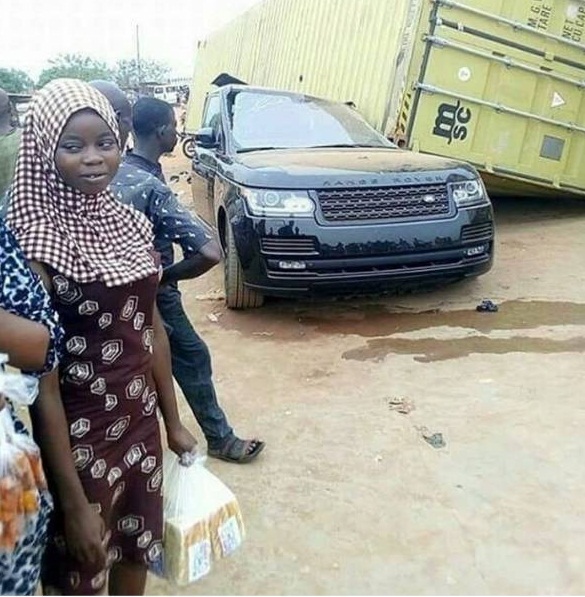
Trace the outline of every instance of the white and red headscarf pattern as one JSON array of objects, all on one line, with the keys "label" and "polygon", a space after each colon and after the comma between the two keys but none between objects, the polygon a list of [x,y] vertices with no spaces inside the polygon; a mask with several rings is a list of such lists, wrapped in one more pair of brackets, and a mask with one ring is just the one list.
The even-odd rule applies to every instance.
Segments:
[{"label": "white and red headscarf pattern", "polygon": [[71,116],[80,110],[91,109],[99,115],[119,138],[115,114],[107,99],[98,91],[85,82],[69,79],[59,79],[48,84],[34,96],[25,121],[13,184],[10,191],[7,220],[27,258],[47,265],[67,277],[79,283],[101,281],[110,287],[123,285],[157,273],[158,269],[152,256],[152,226],[143,214],[119,202],[109,189],[95,195],[86,195],[66,184],[57,170],[54,155],[61,134]]}]

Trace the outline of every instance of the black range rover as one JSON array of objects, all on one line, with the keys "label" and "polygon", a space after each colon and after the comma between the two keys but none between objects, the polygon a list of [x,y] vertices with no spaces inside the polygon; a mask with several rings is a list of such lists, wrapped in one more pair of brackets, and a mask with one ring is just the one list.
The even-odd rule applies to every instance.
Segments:
[{"label": "black range rover", "polygon": [[291,297],[310,294],[375,293],[400,286],[454,280],[480,275],[491,269],[494,243],[494,227],[492,206],[476,169],[465,163],[401,150],[380,135],[350,106],[300,94],[240,85],[228,85],[207,95],[201,128],[197,133],[192,182],[193,196],[198,213],[216,227],[225,253],[225,285],[227,305],[232,308],[260,307],[266,295]]}]

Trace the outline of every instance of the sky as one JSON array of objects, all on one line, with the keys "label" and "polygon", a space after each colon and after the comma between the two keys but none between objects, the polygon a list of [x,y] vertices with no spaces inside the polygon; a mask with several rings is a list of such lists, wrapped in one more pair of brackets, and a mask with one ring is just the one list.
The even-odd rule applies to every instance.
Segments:
[{"label": "sky", "polygon": [[16,68],[24,71],[35,80],[50,60],[61,53],[80,53],[113,65],[116,60],[136,58],[136,28],[138,24],[141,58],[157,60],[169,64],[174,76],[191,77],[193,72],[195,49],[198,40],[204,39],[216,29],[261,0],[17,0],[10,3],[10,8],[0,19],[0,68]]}]

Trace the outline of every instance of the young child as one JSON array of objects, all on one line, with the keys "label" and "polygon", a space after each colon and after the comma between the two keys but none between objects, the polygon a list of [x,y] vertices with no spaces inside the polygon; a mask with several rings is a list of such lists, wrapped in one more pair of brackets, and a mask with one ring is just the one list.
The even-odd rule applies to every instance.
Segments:
[{"label": "young child", "polygon": [[[170,448],[179,454],[193,450],[196,441],[179,420],[171,374],[168,342],[154,302],[159,278],[159,256],[153,251],[151,225],[142,214],[117,202],[108,187],[120,164],[120,146],[115,114],[105,97],[84,82],[64,79],[51,82],[35,95],[26,119],[7,218],[27,258],[44,279],[65,330],[65,353],[58,373],[44,377],[40,396],[51,396],[52,408],[40,408],[36,414],[35,436],[42,447],[56,505],[43,572],[44,587],[68,594],[97,594],[107,585],[113,594],[143,594],[148,566],[162,555],[161,439],[155,409],[161,409]],[[70,442],[77,480],[63,473],[71,456],[63,452]],[[63,409],[66,426],[59,416]]]}]

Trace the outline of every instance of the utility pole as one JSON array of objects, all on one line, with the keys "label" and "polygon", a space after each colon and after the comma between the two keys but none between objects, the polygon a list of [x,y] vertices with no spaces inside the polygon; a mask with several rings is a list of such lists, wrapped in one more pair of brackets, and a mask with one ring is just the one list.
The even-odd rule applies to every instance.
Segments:
[{"label": "utility pole", "polygon": [[136,28],[136,58],[137,62],[138,84],[138,91],[141,92],[141,64],[140,53],[139,30],[139,26],[137,23]]}]

